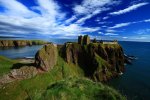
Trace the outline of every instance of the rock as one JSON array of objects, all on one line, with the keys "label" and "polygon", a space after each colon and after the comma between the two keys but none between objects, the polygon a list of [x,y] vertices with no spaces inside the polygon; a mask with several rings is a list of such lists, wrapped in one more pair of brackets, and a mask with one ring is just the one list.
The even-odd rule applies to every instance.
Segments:
[{"label": "rock", "polygon": [[25,79],[35,77],[33,76],[37,75],[38,72],[36,68],[32,66],[24,66],[19,69],[14,69],[11,71],[10,72],[9,76],[14,78],[17,79]]},{"label": "rock", "polygon": [[113,77],[118,76],[119,76],[121,72],[124,72],[124,55],[122,47],[118,44],[107,44],[107,45],[99,43],[91,43],[88,45],[83,45],[75,43],[67,44],[67,42],[63,48],[62,53],[66,55],[62,57],[66,60],[67,63],[72,63],[78,66],[84,70],[85,76],[89,77],[96,81],[105,81]]},{"label": "rock", "polygon": [[25,46],[38,45],[46,44],[47,42],[39,40],[0,40],[0,47],[9,47],[7,46],[12,47],[16,46],[15,47],[21,46]]},{"label": "rock", "polygon": [[43,48],[38,51],[35,56],[35,65],[36,67],[41,69],[45,71],[47,71],[53,68],[55,65],[57,61],[57,47],[53,45],[55,44],[46,44],[48,45],[44,45]]},{"label": "rock", "polygon": [[36,68],[32,66],[22,66],[22,67],[18,69],[14,69],[9,72],[9,73],[4,75],[1,77],[0,78],[0,87],[7,83],[14,82],[12,81],[19,80],[26,79],[34,77],[36,75],[37,75],[38,72]]}]

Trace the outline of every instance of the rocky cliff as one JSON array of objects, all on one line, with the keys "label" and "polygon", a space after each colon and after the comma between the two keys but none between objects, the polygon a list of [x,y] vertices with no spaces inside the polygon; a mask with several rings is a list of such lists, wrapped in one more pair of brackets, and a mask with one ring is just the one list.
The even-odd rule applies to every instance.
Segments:
[{"label": "rocky cliff", "polygon": [[[35,58],[35,63],[21,64],[23,63],[16,63],[16,61],[10,63],[8,69],[7,73],[1,76],[0,77],[0,95],[2,99],[9,100],[10,98],[14,100],[22,99],[23,100],[31,99],[35,100],[54,99],[67,100],[78,99],[83,100],[87,99],[92,100],[90,99],[96,100],[100,98],[103,100],[126,100],[126,98],[119,93],[113,89],[100,83],[99,81],[105,81],[113,77],[118,75],[124,71],[124,59],[122,47],[118,44],[112,44],[92,43],[83,45],[76,43],[67,43],[62,46],[57,46],[53,44],[46,44],[36,53]],[[2,66],[9,62],[9,60],[4,61],[0,59],[0,66],[3,71],[6,66]],[[84,77],[86,77],[99,82],[94,82]],[[11,65],[13,64],[14,68],[10,71]],[[0,73],[1,75],[1,70]]]},{"label": "rocky cliff", "polygon": [[58,53],[57,48],[54,44],[51,44],[53,43],[45,45],[42,49],[37,52],[35,56],[35,66],[38,68],[42,69],[43,71],[47,71],[53,68],[54,66],[55,64],[56,66],[57,58],[57,51]]},{"label": "rocky cliff", "polygon": [[88,45],[82,45],[75,43],[66,43],[61,49],[60,51],[62,55],[61,56],[65,59],[67,63],[72,63],[81,67],[83,70],[85,74],[85,76],[89,77],[96,81],[105,81],[111,78],[112,77],[120,75],[123,71],[124,73],[124,55],[122,47],[118,44],[109,44],[95,43],[91,43]]},{"label": "rocky cliff", "polygon": [[39,40],[0,40],[0,47],[6,47],[11,46],[12,48],[12,46],[16,47],[21,46],[25,46],[38,45],[46,44],[47,42]]}]

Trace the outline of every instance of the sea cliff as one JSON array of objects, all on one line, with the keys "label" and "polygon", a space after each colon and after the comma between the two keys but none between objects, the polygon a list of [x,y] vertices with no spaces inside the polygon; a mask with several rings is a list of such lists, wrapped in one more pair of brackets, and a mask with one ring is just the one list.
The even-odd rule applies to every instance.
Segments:
[{"label": "sea cliff", "polygon": [[60,49],[60,53],[61,55],[67,63],[72,63],[80,67],[84,72],[85,76],[91,78],[96,81],[106,81],[111,78],[119,75],[123,72],[124,72],[124,55],[122,47],[118,44],[109,44],[95,43],[91,43],[86,45],[82,45],[77,43],[67,43]]},{"label": "sea cliff", "polygon": [[37,52],[35,56],[34,63],[22,63],[17,61],[13,61],[6,58],[0,57],[0,69],[1,67],[0,76],[0,92],[1,90],[0,96],[4,99],[8,100],[9,99],[20,100],[20,98],[24,100],[30,99],[37,100],[46,100],[51,99],[58,100],[74,100],[78,99],[83,100],[96,100],[101,98],[103,100],[125,100],[127,99],[117,91],[108,86],[101,83],[101,81],[106,81],[116,76],[119,76],[124,70],[124,55],[122,47],[116,42],[114,43],[90,42],[90,40],[86,35],[84,38],[80,37],[79,43],[66,43],[63,45],[58,45],[51,43],[46,44]]},{"label": "sea cliff", "polygon": [[38,45],[46,44],[47,42],[39,40],[0,40],[0,47],[12,47],[25,46]]},{"label": "sea cliff", "polygon": [[[124,64],[125,62],[124,54],[123,49],[116,41],[114,42],[106,42],[108,43],[96,42],[97,43],[90,42],[90,38],[87,36],[83,36],[85,37],[79,37],[78,42],[79,43],[70,43],[70,42],[63,44],[65,45],[58,46],[53,44],[49,44],[45,45],[42,49],[38,51],[35,57],[35,66],[45,71],[51,70],[56,65],[56,61],[60,62],[59,61],[57,56],[61,57],[67,64],[72,64],[80,69],[81,69],[84,74],[84,76],[91,79],[95,81],[106,81],[112,78],[120,75],[124,72],[125,68]],[[58,55],[57,53],[58,51]]]}]

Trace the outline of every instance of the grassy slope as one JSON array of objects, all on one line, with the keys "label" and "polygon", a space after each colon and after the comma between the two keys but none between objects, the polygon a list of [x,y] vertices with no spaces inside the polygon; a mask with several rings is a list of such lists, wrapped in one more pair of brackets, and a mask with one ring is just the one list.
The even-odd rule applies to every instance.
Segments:
[{"label": "grassy slope", "polygon": [[[125,97],[123,97],[115,90],[104,85],[100,83],[96,83],[88,79],[82,78],[67,78],[69,79],[58,81],[60,82],[56,82],[50,85],[47,89],[39,99],[40,100],[125,100]],[[39,98],[35,98],[36,100]],[[38,97],[40,96],[35,96]]]},{"label": "grassy slope", "polygon": [[50,83],[63,79],[65,79],[69,77],[76,77],[81,76],[81,77],[83,76],[82,71],[83,70],[81,70],[76,66],[70,64],[66,64],[64,60],[63,59],[59,57],[59,63],[49,72],[42,74],[38,75],[35,77],[30,79],[18,81],[5,85],[4,87],[0,89],[0,97],[4,100],[9,100],[11,98],[13,100],[20,100],[25,99],[29,97],[29,98],[33,98],[34,96],[34,95],[38,94],[40,95],[47,87]]},{"label": "grassy slope", "polygon": [[10,69],[15,62],[14,60],[9,59],[2,56],[0,56],[0,76],[1,76],[5,73],[9,72],[11,69]]}]

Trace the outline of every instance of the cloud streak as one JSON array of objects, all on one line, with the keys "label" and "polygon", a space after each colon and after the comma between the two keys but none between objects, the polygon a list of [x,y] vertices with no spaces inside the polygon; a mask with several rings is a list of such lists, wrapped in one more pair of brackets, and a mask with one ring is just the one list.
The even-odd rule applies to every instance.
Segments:
[{"label": "cloud streak", "polygon": [[122,10],[117,11],[115,12],[111,12],[110,15],[119,15],[127,13],[137,9],[141,7],[149,4],[150,3],[144,2],[142,3],[135,4],[131,6],[129,6],[129,7]]},{"label": "cloud streak", "polygon": [[133,23],[130,22],[126,22],[128,23],[121,23],[117,24],[114,26],[113,27],[109,27],[110,29],[114,29],[124,27],[129,25]]}]

